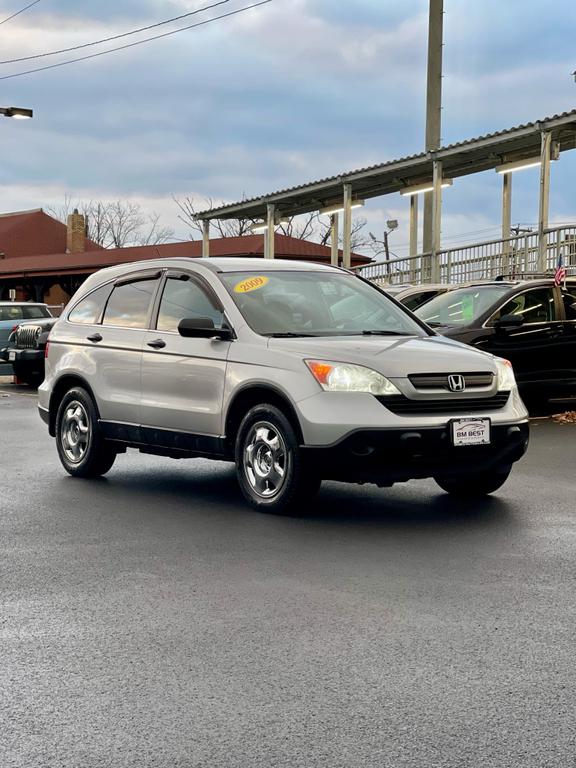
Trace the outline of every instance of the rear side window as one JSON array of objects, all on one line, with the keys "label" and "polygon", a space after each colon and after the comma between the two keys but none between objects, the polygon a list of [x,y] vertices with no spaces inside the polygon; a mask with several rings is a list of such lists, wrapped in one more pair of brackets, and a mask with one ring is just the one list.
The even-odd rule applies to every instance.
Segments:
[{"label": "rear side window", "polygon": [[74,307],[69,316],[68,320],[73,323],[88,324],[96,324],[99,320],[106,300],[110,293],[111,286],[102,286],[94,291],[84,298]]},{"label": "rear side window", "polygon": [[143,329],[147,327],[147,320],[152,299],[159,281],[157,278],[153,278],[115,286],[109,299],[104,313],[103,324],[122,327]]},{"label": "rear side window", "polygon": [[40,318],[51,317],[51,315],[47,308],[42,306],[23,306],[23,313],[24,319],[36,319]]},{"label": "rear side window", "polygon": [[175,278],[169,278],[166,282],[160,306],[157,325],[158,331],[177,332],[179,323],[182,319],[201,318],[209,318],[213,320],[214,326],[218,328],[222,327],[223,314],[213,303],[203,289],[194,281]]}]

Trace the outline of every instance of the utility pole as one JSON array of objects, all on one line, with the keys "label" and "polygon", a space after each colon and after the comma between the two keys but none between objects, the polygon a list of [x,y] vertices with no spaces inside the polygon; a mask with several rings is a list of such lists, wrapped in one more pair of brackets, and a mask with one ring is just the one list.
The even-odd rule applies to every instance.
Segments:
[{"label": "utility pole", "polygon": [[[442,81],[443,39],[443,0],[430,0],[429,5],[428,65],[427,72],[427,94],[425,148],[427,152],[435,150],[440,146],[441,138]],[[433,246],[433,235],[432,231],[433,211],[432,191],[424,194],[423,245],[424,253],[431,253]]]}]

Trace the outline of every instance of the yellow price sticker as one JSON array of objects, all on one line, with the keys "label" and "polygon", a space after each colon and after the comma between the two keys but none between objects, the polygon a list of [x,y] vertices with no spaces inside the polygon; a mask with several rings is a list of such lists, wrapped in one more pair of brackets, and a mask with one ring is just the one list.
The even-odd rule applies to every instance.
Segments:
[{"label": "yellow price sticker", "polygon": [[269,278],[264,276],[254,276],[237,283],[234,287],[234,292],[239,293],[245,293],[260,289],[269,282]]}]

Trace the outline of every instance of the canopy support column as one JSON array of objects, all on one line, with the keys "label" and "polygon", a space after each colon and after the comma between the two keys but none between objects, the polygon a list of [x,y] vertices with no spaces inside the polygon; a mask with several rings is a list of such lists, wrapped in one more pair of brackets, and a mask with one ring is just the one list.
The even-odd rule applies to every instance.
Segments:
[{"label": "canopy support column", "polygon": [[266,259],[275,259],[275,208],[274,204],[267,204],[267,216],[265,238],[265,246],[264,250]]},{"label": "canopy support column", "polygon": [[441,222],[442,200],[442,162],[435,159],[433,162],[433,184],[432,199],[433,205],[432,214],[432,245],[430,271],[427,280],[433,283],[440,281],[440,273],[439,252],[441,248]]},{"label": "canopy support column", "polygon": [[331,216],[331,266],[339,266],[339,217],[338,213],[333,213]]},{"label": "canopy support column", "polygon": [[540,178],[539,207],[539,216],[538,225],[539,243],[537,271],[542,273],[546,271],[547,265],[547,232],[549,220],[550,167],[551,161],[552,135],[550,131],[543,131],[541,135],[541,155]]},{"label": "canopy support column", "polygon": [[510,272],[510,248],[511,226],[512,179],[513,173],[504,173],[502,177],[502,238],[503,242],[502,261],[502,272],[507,276]]},{"label": "canopy support column", "polygon": [[343,186],[344,207],[343,220],[343,264],[344,268],[349,269],[351,266],[351,245],[352,223],[352,210],[351,206],[352,202],[352,185],[346,182]]},{"label": "canopy support column", "polygon": [[416,257],[418,253],[418,194],[414,194],[410,196],[410,208],[409,231],[409,254],[411,258],[410,263],[409,278],[411,282],[415,282],[416,276],[416,270],[417,266],[416,261]]},{"label": "canopy support column", "polygon": [[202,258],[208,258],[210,254],[210,247],[209,243],[210,235],[210,220],[207,219],[203,221],[203,230],[202,253]]}]

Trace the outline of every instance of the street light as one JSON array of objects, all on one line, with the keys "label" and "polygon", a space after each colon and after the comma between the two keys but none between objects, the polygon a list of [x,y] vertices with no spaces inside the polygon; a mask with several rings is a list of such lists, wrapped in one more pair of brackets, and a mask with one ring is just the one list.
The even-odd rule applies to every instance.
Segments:
[{"label": "street light", "polygon": [[31,119],[33,116],[33,110],[31,109],[15,107],[0,107],[0,115],[11,118],[18,119]]},{"label": "street light", "polygon": [[[387,273],[390,274],[390,264],[388,263],[390,259],[390,253],[388,237],[390,233],[398,228],[398,220],[394,219],[390,219],[386,221],[386,228],[384,231],[382,241],[378,240],[372,232],[369,232],[369,236],[375,245],[382,245],[387,263],[386,268]],[[383,251],[379,251],[375,254],[381,253]]]}]

